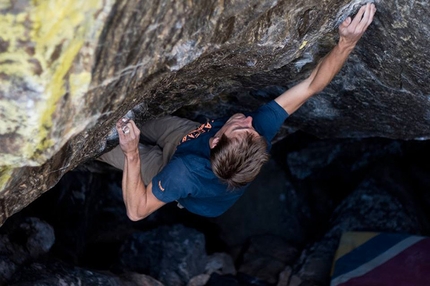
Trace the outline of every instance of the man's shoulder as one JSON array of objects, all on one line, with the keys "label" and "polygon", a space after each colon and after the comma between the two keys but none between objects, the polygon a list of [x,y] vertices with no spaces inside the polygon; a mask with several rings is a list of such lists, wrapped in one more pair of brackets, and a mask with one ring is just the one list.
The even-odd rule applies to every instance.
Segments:
[{"label": "man's shoulder", "polygon": [[190,155],[178,156],[174,156],[170,162],[152,179],[153,191],[154,195],[160,200],[164,202],[168,202],[195,195],[204,184],[204,176],[201,175],[205,170],[203,162],[199,162],[199,159],[191,154]]},{"label": "man's shoulder", "polygon": [[274,100],[272,100],[262,105],[256,109],[251,113],[260,113],[273,112],[283,117],[283,116],[288,117],[288,113]]},{"label": "man's shoulder", "polygon": [[269,144],[269,150],[270,148],[270,143],[274,137],[281,127],[288,115],[286,112],[276,101],[273,100],[268,103],[264,105],[259,108],[253,113],[249,114],[253,119],[253,125],[255,129],[258,133],[264,137]]}]

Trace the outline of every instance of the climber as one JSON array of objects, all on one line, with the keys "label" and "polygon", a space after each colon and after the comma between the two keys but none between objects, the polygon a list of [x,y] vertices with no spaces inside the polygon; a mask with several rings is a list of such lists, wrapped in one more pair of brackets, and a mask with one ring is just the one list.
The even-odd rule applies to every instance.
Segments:
[{"label": "climber", "polygon": [[[226,120],[214,120],[201,124],[186,119],[170,116],[150,121],[141,126],[141,131],[132,120],[120,119],[116,125],[120,142],[118,147],[100,157],[101,160],[123,170],[122,189],[128,217],[134,221],[142,219],[167,203],[176,201],[179,207],[184,207],[191,212],[204,216],[213,217],[222,214],[243,194],[246,187],[256,176],[269,157],[270,142],[278,131],[286,118],[294,112],[313,95],[323,90],[331,81],[341,68],[358,41],[372,21],[376,10],[375,5],[370,3],[361,7],[354,19],[348,17],[339,27],[339,42],[322,60],[311,73],[309,77],[291,88],[272,101],[249,114],[235,114]],[[139,139],[143,140],[146,144],[140,144]]]}]

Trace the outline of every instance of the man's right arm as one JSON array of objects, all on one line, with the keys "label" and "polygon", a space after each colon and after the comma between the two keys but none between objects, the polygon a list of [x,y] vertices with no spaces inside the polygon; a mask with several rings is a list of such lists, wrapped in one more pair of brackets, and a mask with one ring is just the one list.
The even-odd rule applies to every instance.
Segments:
[{"label": "man's right arm", "polygon": [[[145,185],[141,177],[141,163],[138,148],[140,131],[131,119],[124,128],[122,125],[120,120],[117,124],[117,129],[119,136],[121,149],[124,152],[125,158],[123,173],[122,185],[123,197],[127,212],[127,216],[133,221],[137,221],[146,217],[165,204],[165,203],[157,199],[152,192],[152,183]],[[127,133],[123,133],[124,129]]]},{"label": "man's right arm", "polygon": [[374,4],[368,4],[361,7],[361,8],[353,20],[349,17],[340,25],[339,30],[340,38],[338,43],[328,55],[326,55],[313,71],[309,77],[295,86],[286,91],[274,100],[290,115],[294,112],[312,96],[321,91],[328,85],[341,68],[358,41],[364,33],[372,21],[376,10]]},{"label": "man's right arm", "polygon": [[123,196],[128,218],[133,221],[137,221],[145,218],[156,210],[163,206],[165,203],[157,199],[152,192],[152,182],[145,186],[141,178],[140,169],[140,157],[138,153],[137,156],[126,155],[122,184]]}]

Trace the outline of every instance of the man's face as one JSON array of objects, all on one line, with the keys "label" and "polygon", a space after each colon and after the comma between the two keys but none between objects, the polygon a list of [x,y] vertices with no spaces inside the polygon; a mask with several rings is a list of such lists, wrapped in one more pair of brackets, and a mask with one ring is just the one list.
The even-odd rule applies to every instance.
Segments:
[{"label": "man's face", "polygon": [[252,120],[253,120],[251,116],[246,117],[243,113],[236,113],[228,119],[228,120],[223,126],[216,134],[215,136],[219,137],[223,134],[230,138],[235,138],[243,136],[248,132],[256,136],[260,136],[257,132],[252,125]]}]

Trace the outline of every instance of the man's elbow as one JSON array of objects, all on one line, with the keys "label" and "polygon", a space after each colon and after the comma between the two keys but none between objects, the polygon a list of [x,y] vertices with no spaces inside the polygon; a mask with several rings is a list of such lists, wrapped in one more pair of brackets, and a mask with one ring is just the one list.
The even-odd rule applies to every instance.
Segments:
[{"label": "man's elbow", "polygon": [[143,219],[147,217],[150,214],[140,214],[133,212],[131,212],[127,211],[127,216],[131,221],[135,222]]}]

